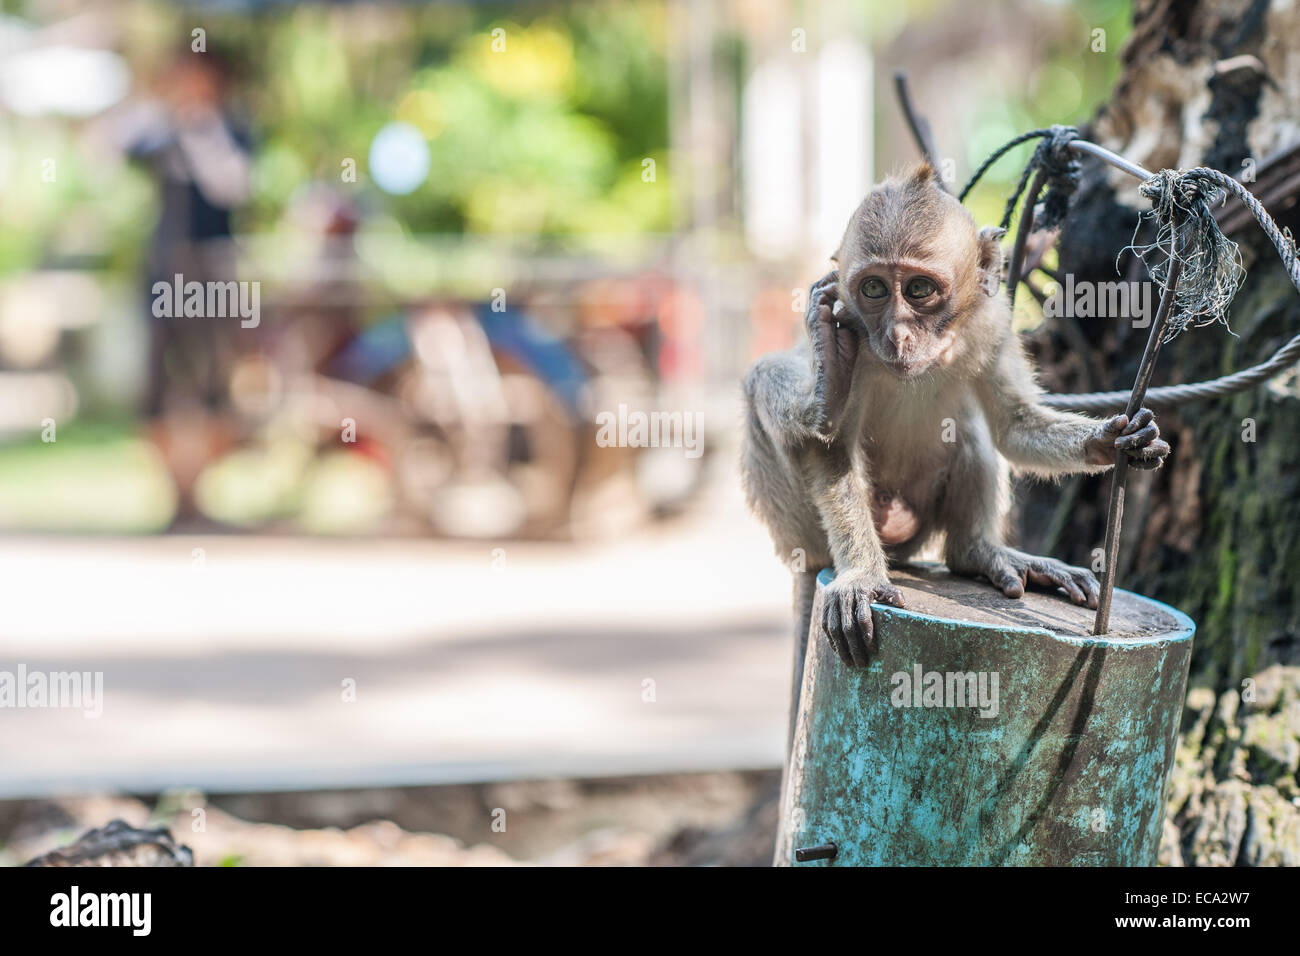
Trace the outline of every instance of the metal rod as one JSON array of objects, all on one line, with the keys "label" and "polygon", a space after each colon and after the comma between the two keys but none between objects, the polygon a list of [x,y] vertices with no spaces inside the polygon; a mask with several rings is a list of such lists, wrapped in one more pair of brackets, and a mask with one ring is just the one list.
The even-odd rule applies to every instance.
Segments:
[{"label": "metal rod", "polygon": [[[1126,415],[1130,421],[1141,407],[1154,372],[1155,361],[1162,343],[1173,307],[1182,266],[1181,256],[1183,245],[1181,218],[1175,218],[1168,270],[1157,313],[1153,322],[1136,378],[1128,400]],[[1093,633],[1098,636],[1107,633],[1117,564],[1120,530],[1124,508],[1128,467],[1127,451],[1116,450],[1116,460],[1112,478],[1105,535],[1103,577]]]},{"label": "metal rod", "polygon": [[1040,167],[1035,172],[1025,198],[1010,261],[1007,280],[1010,305],[1014,308],[1016,293],[1024,260],[1026,245],[1034,221],[1034,209],[1044,185],[1046,176]]},{"label": "metal rod", "polygon": [[810,862],[823,859],[832,860],[837,856],[838,849],[835,843],[829,843],[795,849],[795,862]]},{"label": "metal rod", "polygon": [[1073,139],[1066,144],[1071,150],[1088,154],[1101,159],[1111,165],[1135,177],[1144,181],[1151,178],[1155,174],[1115,153],[1107,149],[1089,141],[1081,139]]}]

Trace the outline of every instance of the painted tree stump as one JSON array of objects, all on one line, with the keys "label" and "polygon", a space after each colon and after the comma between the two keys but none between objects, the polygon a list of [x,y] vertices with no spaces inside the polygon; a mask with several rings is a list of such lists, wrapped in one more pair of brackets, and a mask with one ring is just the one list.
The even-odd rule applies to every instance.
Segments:
[{"label": "painted tree stump", "polygon": [[1020,600],[1006,598],[985,583],[951,575],[939,565],[916,565],[894,571],[890,580],[904,592],[907,610],[873,605],[880,650],[868,668],[844,666],[819,630],[821,595],[833,572],[821,572],[782,789],[782,811],[775,863],[786,865],[1154,865],[1160,841],[1168,781],[1185,695],[1194,624],[1186,615],[1164,604],[1116,589],[1109,635],[1090,635],[1094,613],[1047,592],[1031,592]]}]

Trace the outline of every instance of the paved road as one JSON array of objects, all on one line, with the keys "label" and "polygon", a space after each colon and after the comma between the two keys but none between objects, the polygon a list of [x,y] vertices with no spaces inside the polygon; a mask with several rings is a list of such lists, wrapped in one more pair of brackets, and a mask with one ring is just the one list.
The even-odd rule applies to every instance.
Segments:
[{"label": "paved road", "polygon": [[[80,710],[0,708],[0,797],[105,788],[142,792],[189,786],[211,791],[451,782],[558,775],[590,775],[779,765],[787,702],[789,582],[763,534],[724,479],[703,512],[608,545],[505,545],[504,566],[495,568],[491,546],[425,541],[372,542],[177,536],[145,539],[17,538],[0,541],[0,582],[6,596],[0,622],[0,670],[103,672],[103,716],[87,717]],[[343,700],[346,681],[355,681],[355,702]]]}]

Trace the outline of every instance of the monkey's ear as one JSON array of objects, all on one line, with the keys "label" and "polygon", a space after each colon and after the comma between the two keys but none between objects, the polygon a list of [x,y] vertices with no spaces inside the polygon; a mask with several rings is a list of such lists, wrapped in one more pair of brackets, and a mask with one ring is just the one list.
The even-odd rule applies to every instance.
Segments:
[{"label": "monkey's ear", "polygon": [[928,159],[921,159],[915,168],[910,178],[912,182],[922,185],[928,183],[938,183],[938,174]]},{"label": "monkey's ear", "polygon": [[1005,229],[998,227],[986,227],[978,232],[978,264],[981,286],[987,295],[991,297],[997,294],[1003,282],[1004,255],[1000,241],[1006,233]]}]

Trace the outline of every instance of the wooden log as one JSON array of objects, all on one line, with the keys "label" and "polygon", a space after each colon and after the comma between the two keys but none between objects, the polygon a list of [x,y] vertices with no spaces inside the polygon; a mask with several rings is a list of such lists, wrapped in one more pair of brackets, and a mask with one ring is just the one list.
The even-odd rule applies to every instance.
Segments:
[{"label": "wooden log", "polygon": [[1186,689],[1194,623],[1167,605],[1119,589],[1114,592],[1110,632],[1092,636],[1092,612],[1043,591],[1013,601],[981,582],[951,575],[936,564],[898,569],[890,578],[905,594],[907,610],[873,605],[880,650],[869,668],[845,667],[819,631],[821,595],[833,572],[820,574],[785,778],[775,864],[796,864],[796,849],[813,865],[1154,865],[1160,842],[1168,782]]}]

